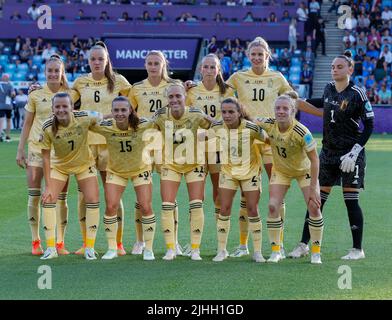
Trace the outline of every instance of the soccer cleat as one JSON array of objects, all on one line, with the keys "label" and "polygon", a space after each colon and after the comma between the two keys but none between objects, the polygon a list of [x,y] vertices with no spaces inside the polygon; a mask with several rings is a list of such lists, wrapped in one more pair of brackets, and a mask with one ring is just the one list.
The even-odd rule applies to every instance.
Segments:
[{"label": "soccer cleat", "polygon": [[365,257],[365,255],[363,249],[359,249],[354,248],[350,249],[348,254],[342,257],[341,259],[346,260],[353,260],[364,259]]},{"label": "soccer cleat", "polygon": [[217,255],[212,259],[215,262],[221,262],[226,259],[229,255],[227,251],[228,250],[223,250],[219,251]]},{"label": "soccer cleat", "polygon": [[312,253],[311,256],[311,263],[314,264],[322,264],[321,258],[321,254],[319,253]]},{"label": "soccer cleat", "polygon": [[299,258],[305,256],[309,254],[309,247],[307,244],[300,242],[294,250],[288,254],[288,257],[293,258]]},{"label": "soccer cleat", "polygon": [[143,260],[150,261],[155,260],[155,257],[153,252],[149,250],[145,249],[144,248],[143,255]]},{"label": "soccer cleat", "polygon": [[270,263],[275,263],[279,262],[282,258],[281,257],[280,251],[273,251],[271,254],[270,258],[266,261]]},{"label": "soccer cleat", "polygon": [[232,257],[236,258],[241,257],[245,255],[249,255],[249,251],[247,247],[240,246],[236,248],[233,253],[230,254],[230,257]]},{"label": "soccer cleat", "polygon": [[197,261],[201,261],[202,259],[200,255],[200,250],[198,249],[192,249],[191,253],[190,257],[191,255],[191,260]]},{"label": "soccer cleat", "polygon": [[179,255],[190,257],[191,255],[192,249],[190,244],[187,244],[183,247],[181,247],[181,245],[177,243],[176,248],[176,254]]},{"label": "soccer cleat", "polygon": [[55,247],[48,247],[45,252],[43,256],[39,259],[43,260],[47,260],[55,258],[59,257],[58,256],[57,252]]},{"label": "soccer cleat", "polygon": [[11,142],[11,138],[8,136],[6,136],[5,141],[6,142],[8,143]]},{"label": "soccer cleat", "polygon": [[95,248],[86,248],[88,247],[85,248],[84,257],[88,260],[96,260],[97,258],[97,254],[94,249]]},{"label": "soccer cleat", "polygon": [[117,252],[118,256],[122,256],[126,255],[126,252],[124,248],[122,243],[118,243],[117,246]]},{"label": "soccer cleat", "polygon": [[140,255],[144,252],[143,251],[145,245],[144,242],[141,242],[137,241],[133,246],[131,254],[136,255]]},{"label": "soccer cleat", "polygon": [[174,260],[176,258],[176,254],[174,249],[168,249],[165,255],[162,259],[165,260]]},{"label": "soccer cleat", "polygon": [[65,247],[64,242],[59,242],[61,243],[56,243],[56,249],[58,254],[61,255],[69,255],[70,253],[69,251],[65,249]]},{"label": "soccer cleat", "polygon": [[39,240],[34,240],[36,241],[32,241],[32,255],[42,255],[44,252],[41,246],[41,241]]},{"label": "soccer cleat", "polygon": [[118,257],[118,253],[117,250],[111,249],[109,249],[102,257],[101,259],[106,260],[110,260]]},{"label": "soccer cleat", "polygon": [[281,260],[286,259],[286,256],[284,247],[281,246],[280,250]]},{"label": "soccer cleat", "polygon": [[79,249],[76,251],[75,252],[76,255],[84,255],[85,253],[85,245],[83,242],[83,246]]},{"label": "soccer cleat", "polygon": [[254,252],[253,256],[253,260],[258,263],[265,263],[266,261],[261,252]]}]

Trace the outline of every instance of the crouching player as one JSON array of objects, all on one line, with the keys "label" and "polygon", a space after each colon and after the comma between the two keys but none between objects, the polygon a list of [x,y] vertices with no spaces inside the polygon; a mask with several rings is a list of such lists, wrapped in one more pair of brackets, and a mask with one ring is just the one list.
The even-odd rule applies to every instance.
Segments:
[{"label": "crouching player", "polygon": [[267,226],[269,238],[272,248],[272,253],[270,257],[267,261],[275,263],[282,259],[280,251],[280,234],[282,226],[282,219],[279,213],[280,206],[290,186],[292,180],[296,179],[302,191],[310,214],[308,219],[312,245],[311,263],[320,264],[321,262],[320,252],[323,230],[323,220],[320,209],[320,192],[318,180],[319,168],[319,161],[316,148],[316,143],[308,129],[299,122],[295,120],[295,104],[296,92],[279,96],[276,100],[274,109],[275,115],[275,119],[271,118],[259,118],[254,122],[259,125],[268,133],[273,155],[273,164],[270,185],[270,189],[269,212],[267,222]]}]

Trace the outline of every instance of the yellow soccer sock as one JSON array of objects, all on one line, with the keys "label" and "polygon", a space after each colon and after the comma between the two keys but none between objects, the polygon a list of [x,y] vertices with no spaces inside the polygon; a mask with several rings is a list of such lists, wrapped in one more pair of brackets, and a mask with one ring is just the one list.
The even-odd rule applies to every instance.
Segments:
[{"label": "yellow soccer sock", "polygon": [[280,250],[280,240],[281,235],[282,221],[281,217],[274,218],[270,217],[267,217],[267,227],[269,239],[270,243],[271,243],[272,251],[279,252]]},{"label": "yellow soccer sock", "polygon": [[117,244],[116,237],[118,230],[118,217],[115,215],[112,216],[104,215],[103,223],[104,223],[105,232],[108,243],[108,249],[113,250],[117,250]]},{"label": "yellow soccer sock", "polygon": [[323,217],[321,216],[322,217],[312,218],[314,217],[309,217],[308,221],[309,225],[309,229],[312,246],[311,251],[313,253],[320,253],[321,244],[322,242],[323,232],[324,226]]},{"label": "yellow soccer sock", "polygon": [[41,190],[38,188],[29,188],[28,191],[28,209],[27,211],[28,215],[28,219],[31,231],[32,237],[32,241],[40,240],[39,232],[40,222],[40,204]]},{"label": "yellow soccer sock", "polygon": [[249,231],[248,220],[248,215],[246,207],[246,201],[245,197],[241,197],[240,209],[239,216],[239,220],[240,240],[240,246],[245,247],[247,246],[248,240]]},{"label": "yellow soccer sock", "polygon": [[175,226],[174,221],[174,214],[173,212],[175,208],[175,203],[164,202],[162,203],[161,220],[161,225],[164,236],[165,242],[167,249],[175,249],[175,239],[174,230]]},{"label": "yellow soccer sock", "polygon": [[86,207],[84,199],[84,196],[80,189],[78,187],[78,218],[80,226],[81,234],[82,234],[83,244],[87,243],[86,242],[86,231],[87,233],[86,226]]},{"label": "yellow soccer sock", "polygon": [[117,211],[117,215],[118,225],[117,229],[116,240],[117,244],[123,243],[122,242],[123,238],[124,222],[124,208],[122,199],[120,199],[119,207]]},{"label": "yellow soccer sock", "polygon": [[142,213],[141,209],[140,204],[136,202],[135,205],[135,226],[136,238],[137,242],[143,242],[143,234],[142,217]]},{"label": "yellow soccer sock", "polygon": [[46,242],[47,247],[55,247],[55,243],[56,221],[56,204],[54,203],[45,203],[47,204],[43,204],[43,217],[44,227]]},{"label": "yellow soccer sock", "polygon": [[96,237],[99,224],[100,215],[99,210],[99,202],[95,203],[86,203],[86,248],[94,248],[95,242]]},{"label": "yellow soccer sock", "polygon": [[226,250],[227,244],[228,236],[230,229],[230,216],[226,216],[220,215],[217,222],[217,231],[218,247],[218,251]]},{"label": "yellow soccer sock", "polygon": [[174,232],[175,242],[177,245],[178,241],[178,230],[179,216],[179,212],[177,200],[175,200],[174,217]]},{"label": "yellow soccer sock", "polygon": [[67,196],[67,192],[61,192],[58,197],[58,199],[56,209],[57,231],[57,242],[59,243],[64,242],[65,234],[66,229],[68,221],[68,215],[69,209],[68,211]]},{"label": "yellow soccer sock", "polygon": [[153,243],[155,234],[156,224],[156,219],[154,213],[151,215],[143,217],[142,218],[143,234],[145,245],[145,249],[150,250],[148,251],[153,251]]},{"label": "yellow soccer sock", "polygon": [[249,230],[252,235],[253,242],[254,252],[261,252],[262,240],[262,225],[260,216],[256,216],[258,217],[248,217],[249,223]]},{"label": "yellow soccer sock", "polygon": [[194,201],[190,201],[190,214],[191,246],[192,249],[197,249],[200,247],[202,235],[203,234],[204,222],[204,217],[203,204],[202,200],[192,200]]},{"label": "yellow soccer sock", "polygon": [[279,210],[279,213],[281,217],[282,222],[282,226],[280,234],[280,246],[283,247],[284,239],[284,229],[285,217],[286,209],[285,202],[282,202],[282,204]]}]

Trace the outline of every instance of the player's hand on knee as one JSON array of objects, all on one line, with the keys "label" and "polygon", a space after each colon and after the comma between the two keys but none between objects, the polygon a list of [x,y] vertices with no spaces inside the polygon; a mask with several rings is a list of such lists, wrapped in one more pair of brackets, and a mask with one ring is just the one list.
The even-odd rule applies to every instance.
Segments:
[{"label": "player's hand on knee", "polygon": [[359,154],[362,150],[364,148],[358,144],[355,144],[351,151],[340,158],[341,162],[340,168],[343,172],[347,173],[352,172],[355,170],[355,164]]},{"label": "player's hand on knee", "polygon": [[52,203],[53,201],[52,202],[53,198],[54,200],[53,193],[50,188],[46,187],[44,193],[42,195],[41,200],[43,204],[46,203]]}]

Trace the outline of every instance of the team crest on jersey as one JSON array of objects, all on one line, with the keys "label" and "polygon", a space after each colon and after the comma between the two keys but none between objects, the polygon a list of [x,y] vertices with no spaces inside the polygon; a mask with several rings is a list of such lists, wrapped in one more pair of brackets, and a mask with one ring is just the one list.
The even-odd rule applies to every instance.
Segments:
[{"label": "team crest on jersey", "polygon": [[144,91],[142,95],[144,96],[147,96],[147,93],[145,92]]},{"label": "team crest on jersey", "polygon": [[313,139],[312,140],[312,135],[308,133],[308,135],[307,133],[304,137],[304,140],[307,145],[311,144]]},{"label": "team crest on jersey", "polygon": [[192,121],[191,120],[187,120],[185,123],[185,127],[188,129],[191,129],[192,127]]},{"label": "team crest on jersey", "polygon": [[368,101],[365,105],[366,110],[368,111],[372,111],[372,107],[370,102]]},{"label": "team crest on jersey", "polygon": [[268,81],[268,85],[267,83],[268,88],[272,88],[273,86],[273,81],[274,80],[270,79]]}]

